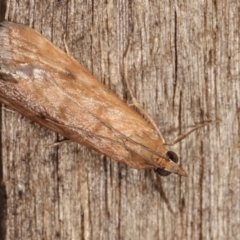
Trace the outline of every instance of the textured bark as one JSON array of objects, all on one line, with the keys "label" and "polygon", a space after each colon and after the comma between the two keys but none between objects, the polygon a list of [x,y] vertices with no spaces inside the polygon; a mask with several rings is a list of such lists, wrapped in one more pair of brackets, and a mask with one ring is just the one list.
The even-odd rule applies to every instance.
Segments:
[{"label": "textured bark", "polygon": [[[123,79],[124,66],[123,57],[130,38],[132,39],[132,49],[129,56],[128,77],[136,97],[156,122],[167,141],[172,140],[195,124],[209,120],[221,120],[221,123],[212,124],[195,132],[172,148],[179,155],[181,163],[188,173],[188,178],[181,178],[175,175],[160,179],[151,171],[141,171],[126,167],[75,143],[67,143],[54,148],[45,148],[62,137],[39,126],[15,112],[2,109],[1,122],[1,187],[0,212],[1,222],[0,239],[105,239],[240,239],[240,169],[239,165],[240,145],[239,137],[240,131],[240,48],[240,18],[239,14],[240,4],[239,0],[203,1],[143,1],[66,1],[25,1],[7,1],[7,6],[5,19],[27,25],[39,31],[57,46],[64,49],[63,37],[65,33],[70,52],[75,58],[124,100],[131,103],[130,97]],[[3,0],[0,4],[1,13],[4,5]]]}]

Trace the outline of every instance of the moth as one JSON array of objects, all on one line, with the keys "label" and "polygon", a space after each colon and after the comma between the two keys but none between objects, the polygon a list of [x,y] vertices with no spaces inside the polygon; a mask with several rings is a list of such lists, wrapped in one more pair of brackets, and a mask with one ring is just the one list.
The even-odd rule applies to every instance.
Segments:
[{"label": "moth", "polygon": [[88,147],[115,160],[137,169],[153,169],[162,176],[174,173],[186,177],[186,173],[177,162],[177,156],[174,152],[168,151],[166,146],[154,127],[103,84],[99,81],[73,58],[58,48],[33,29],[20,24],[5,21],[0,24],[0,101],[35,122],[65,137]]}]

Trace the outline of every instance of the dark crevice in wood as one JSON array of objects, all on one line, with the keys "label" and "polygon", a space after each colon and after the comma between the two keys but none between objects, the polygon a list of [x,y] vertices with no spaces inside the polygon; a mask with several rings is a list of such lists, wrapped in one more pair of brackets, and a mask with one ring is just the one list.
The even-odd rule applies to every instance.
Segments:
[{"label": "dark crevice in wood", "polygon": [[[7,198],[6,187],[3,178],[3,168],[2,149],[2,136],[1,134],[0,143],[0,238],[1,240],[5,240],[6,238],[6,225],[7,207]],[[6,2],[7,1],[3,0],[1,1],[0,2],[0,22],[4,21],[6,9]],[[2,109],[0,109],[0,120],[1,118],[0,125],[0,131],[2,134]]]},{"label": "dark crevice in wood", "polygon": [[200,201],[199,205],[200,210],[199,212],[200,216],[199,220],[199,230],[200,228],[199,235],[199,240],[205,239],[204,238],[203,232],[204,232],[203,228],[203,224],[202,224],[204,220],[203,214],[204,208],[203,203],[204,189],[203,185],[204,179],[204,161],[205,163],[204,155],[204,151],[203,142],[201,142],[200,155],[201,153],[201,162],[199,178],[200,188],[200,197],[199,201]]},{"label": "dark crevice in wood", "polygon": [[174,16],[174,52],[175,64],[174,68],[175,66],[174,73],[175,71],[174,78],[175,78],[174,81],[175,84],[174,85],[173,103],[173,107],[174,105],[174,101],[177,87],[178,73],[178,56],[177,39],[178,30],[177,17],[177,13],[175,9]]}]

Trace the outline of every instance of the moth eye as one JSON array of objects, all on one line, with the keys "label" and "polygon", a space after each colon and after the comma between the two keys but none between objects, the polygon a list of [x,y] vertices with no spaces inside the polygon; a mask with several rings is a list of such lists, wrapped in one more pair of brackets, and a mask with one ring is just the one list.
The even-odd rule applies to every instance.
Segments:
[{"label": "moth eye", "polygon": [[[176,163],[178,162],[178,157],[176,153],[172,151],[168,151],[167,154],[166,154],[169,159]],[[156,172],[160,175],[163,176],[167,176],[171,174],[172,173],[168,171],[160,168],[158,168],[154,171]]]},{"label": "moth eye", "polygon": [[166,155],[174,162],[177,163],[178,161],[178,157],[176,153],[172,151],[168,151]]}]

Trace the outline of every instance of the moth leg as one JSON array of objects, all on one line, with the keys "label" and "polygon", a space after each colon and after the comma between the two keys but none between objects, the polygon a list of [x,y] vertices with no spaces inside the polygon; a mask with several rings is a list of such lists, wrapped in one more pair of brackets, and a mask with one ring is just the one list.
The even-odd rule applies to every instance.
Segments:
[{"label": "moth leg", "polygon": [[174,141],[170,142],[166,142],[163,144],[170,146],[172,146],[179,142],[185,138],[190,134],[198,129],[203,127],[212,123],[216,123],[221,121],[215,120],[217,121],[210,121],[202,123],[200,123],[196,125],[189,131],[178,136]]},{"label": "moth leg", "polygon": [[167,207],[167,208],[170,212],[171,214],[176,215],[177,213],[177,212],[173,210],[172,206],[167,196],[166,195],[166,194],[163,187],[161,178],[158,174],[157,177],[156,181],[157,180],[155,183],[157,187],[157,189],[159,192],[161,197],[165,203]]},{"label": "moth leg", "polygon": [[154,121],[150,116],[143,108],[138,102],[136,98],[135,98],[132,90],[129,83],[128,78],[128,57],[132,44],[130,39],[128,46],[126,51],[124,55],[124,81],[126,82],[127,88],[130,94],[132,100],[132,104],[136,107],[145,118],[152,126],[157,132],[159,135],[163,143],[164,144],[165,144],[165,140],[162,135],[159,129]]},{"label": "moth leg", "polygon": [[57,142],[47,145],[44,146],[48,148],[49,148],[58,146],[64,143],[68,142],[72,142],[72,140],[66,139],[58,142]]},{"label": "moth leg", "polygon": [[16,111],[8,108],[3,105],[2,104],[2,109],[8,112],[14,113],[18,113]]},{"label": "moth leg", "polygon": [[70,55],[68,47],[66,41],[66,34],[64,34],[63,39],[65,50],[68,55]]}]

